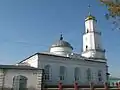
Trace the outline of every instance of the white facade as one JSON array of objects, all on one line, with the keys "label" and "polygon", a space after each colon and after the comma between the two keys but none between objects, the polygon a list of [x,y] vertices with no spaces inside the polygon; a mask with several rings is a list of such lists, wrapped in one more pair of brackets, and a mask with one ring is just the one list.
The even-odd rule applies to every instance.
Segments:
[{"label": "white facade", "polygon": [[[79,77],[80,76],[78,80],[77,79],[78,83],[83,84],[88,84],[89,82],[93,82],[99,84],[105,82],[107,79],[106,72],[107,74],[107,66],[106,62],[99,61],[86,59],[87,58],[82,59],[84,58],[78,58],[73,56],[73,59],[71,55],[71,57],[55,55],[48,53],[50,54],[46,53],[37,53],[36,56],[37,54],[39,58],[38,59],[38,68],[44,69],[45,71],[45,66],[49,66],[49,71],[50,69],[49,76],[49,80],[45,80],[45,83],[50,84],[58,84],[59,80],[60,81],[65,84],[73,84],[75,82],[75,78],[74,73],[76,67],[78,67],[80,70],[79,74],[80,73]],[[65,69],[65,73],[64,80],[60,80],[60,67],[63,66],[64,66],[66,70]],[[90,69],[91,71],[91,80],[88,81],[87,78],[87,69]],[[103,80],[99,81],[98,77],[99,79],[98,72],[101,71],[102,73],[102,79]],[[36,67],[36,64],[33,66]],[[27,62],[25,61],[27,60],[23,61],[23,62]]]},{"label": "white facade", "polygon": [[[14,87],[13,85],[16,83],[16,84],[19,82],[13,82],[15,81],[14,78],[14,77],[21,76],[26,77],[27,81],[26,79],[26,88],[30,88],[29,89],[33,88],[37,90],[40,90],[41,89],[42,77],[42,72],[43,74],[42,70],[38,69],[33,69],[25,68],[27,69],[23,68],[19,69],[17,68],[19,66],[8,66],[6,65],[4,66],[5,68],[1,68],[0,71],[0,88],[4,88],[5,89],[6,88],[8,90]],[[12,67],[16,67],[16,68],[10,68]],[[9,67],[7,68],[5,67]]]},{"label": "white facade", "polygon": [[44,69],[45,65],[50,65],[51,73],[51,80],[49,84],[57,84],[59,82],[60,78],[59,75],[60,77],[60,66],[64,66],[66,69],[65,73],[67,74],[64,76],[64,80],[62,80],[62,83],[66,84],[70,84],[69,85],[74,83],[75,82],[74,71],[77,66],[80,70],[80,75],[79,75],[80,77],[78,81],[81,84],[88,84],[87,76],[86,72],[89,67],[91,70],[91,80],[89,81],[92,81],[96,83],[100,83],[100,82],[99,80],[98,82],[98,77],[97,75],[99,70],[103,71],[102,72],[102,79],[104,80],[100,81],[102,82],[106,81],[106,72],[107,74],[106,68],[106,64],[103,62],[104,63],[100,62],[96,62],[85,60],[83,60],[79,58],[73,59],[74,58],[59,57],[52,55],[54,56],[39,55],[40,58],[39,61],[40,62],[43,64],[39,66],[39,67]]},{"label": "white facade", "polygon": [[30,57],[25,60],[23,61],[25,62],[20,62],[19,65],[21,64],[33,67],[37,68],[38,66],[38,55],[34,55]]}]

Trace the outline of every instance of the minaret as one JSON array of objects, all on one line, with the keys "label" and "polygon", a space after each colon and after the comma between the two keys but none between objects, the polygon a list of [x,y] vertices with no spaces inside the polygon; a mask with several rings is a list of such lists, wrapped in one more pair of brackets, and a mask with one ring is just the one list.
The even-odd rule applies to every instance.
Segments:
[{"label": "minaret", "polygon": [[83,47],[82,56],[89,58],[93,58],[102,60],[106,60],[105,57],[105,51],[102,46],[102,43],[100,39],[101,39],[101,32],[99,32],[96,25],[97,23],[97,21],[95,17],[90,14],[92,13],[89,13],[89,14],[85,20],[85,32],[83,36]]}]

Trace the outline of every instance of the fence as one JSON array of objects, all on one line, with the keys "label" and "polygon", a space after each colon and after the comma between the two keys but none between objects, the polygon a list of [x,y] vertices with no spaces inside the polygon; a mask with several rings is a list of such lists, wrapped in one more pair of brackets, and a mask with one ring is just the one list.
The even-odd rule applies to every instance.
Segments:
[{"label": "fence", "polygon": [[19,88],[15,89],[11,88],[0,88],[0,90],[41,90],[41,89],[29,88]]},{"label": "fence", "polygon": [[61,83],[57,84],[59,85],[45,85],[43,89],[44,90],[120,90],[120,83],[117,83],[112,86],[111,85],[110,87],[108,83],[104,83],[103,85],[96,85],[92,83],[89,84],[91,85],[78,85],[78,83],[74,83],[73,85],[64,85]]},{"label": "fence", "polygon": [[[102,84],[104,85],[95,85],[94,83],[90,83],[90,85],[77,85],[79,84],[75,82],[73,85],[64,85],[61,83],[60,83],[57,85],[44,85],[44,87],[40,89],[43,90],[120,90],[120,83],[113,84],[113,86],[109,86],[109,84],[107,83]],[[21,88],[17,89],[7,88],[0,88],[0,90],[37,90],[39,89],[31,88],[25,88],[27,89],[23,88],[25,89]]]}]

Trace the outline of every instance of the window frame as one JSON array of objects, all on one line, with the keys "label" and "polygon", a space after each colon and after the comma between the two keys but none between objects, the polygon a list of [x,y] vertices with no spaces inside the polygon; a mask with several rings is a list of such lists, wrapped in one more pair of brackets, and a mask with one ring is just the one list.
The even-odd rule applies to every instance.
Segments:
[{"label": "window frame", "polygon": [[27,77],[22,75],[17,75],[19,76],[14,76],[13,79],[13,86],[12,84],[13,90],[26,90],[27,86],[27,82],[28,78]]},{"label": "window frame", "polygon": [[65,81],[66,73],[66,67],[64,66],[60,66],[59,73],[59,80],[63,81],[64,79]]},{"label": "window frame", "polygon": [[80,68],[79,67],[75,67],[74,70],[74,80],[76,81],[80,80]]},{"label": "window frame", "polygon": [[90,68],[88,68],[86,72],[87,72],[87,81],[91,81],[92,79],[92,72]]},{"label": "window frame", "polygon": [[98,81],[101,82],[103,81],[103,76],[102,78],[103,74],[102,76],[102,70],[98,70],[98,74],[97,72],[98,77]]},{"label": "window frame", "polygon": [[51,66],[49,65],[45,65],[44,70],[44,80],[46,81],[50,81],[51,79],[51,75],[52,71],[51,70]]}]

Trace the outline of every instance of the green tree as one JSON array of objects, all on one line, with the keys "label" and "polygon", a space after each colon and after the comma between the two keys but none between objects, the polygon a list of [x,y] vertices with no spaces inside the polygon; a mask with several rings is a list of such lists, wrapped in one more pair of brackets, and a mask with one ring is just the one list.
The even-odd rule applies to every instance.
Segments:
[{"label": "green tree", "polygon": [[120,30],[120,0],[100,0],[101,3],[106,6],[108,11],[105,15],[106,19],[112,21],[112,24],[114,24],[115,28],[112,29],[116,29]]}]

